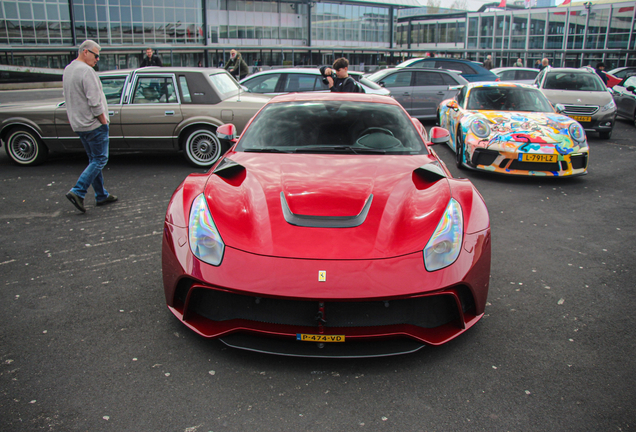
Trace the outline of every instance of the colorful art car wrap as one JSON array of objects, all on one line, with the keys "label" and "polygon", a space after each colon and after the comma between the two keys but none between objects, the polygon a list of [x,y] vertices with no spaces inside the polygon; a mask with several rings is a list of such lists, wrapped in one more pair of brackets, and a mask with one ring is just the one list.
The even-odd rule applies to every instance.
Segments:
[{"label": "colorful art car wrap", "polygon": [[[504,174],[534,176],[569,176],[586,174],[589,149],[583,128],[574,120],[566,116],[551,112],[467,110],[460,106],[455,108],[447,106],[451,99],[440,103],[439,114],[440,125],[451,132],[451,140],[448,144],[458,155],[458,166]],[[507,83],[469,85],[466,101],[470,96],[470,90],[475,87],[496,86],[514,87],[520,85]]]}]

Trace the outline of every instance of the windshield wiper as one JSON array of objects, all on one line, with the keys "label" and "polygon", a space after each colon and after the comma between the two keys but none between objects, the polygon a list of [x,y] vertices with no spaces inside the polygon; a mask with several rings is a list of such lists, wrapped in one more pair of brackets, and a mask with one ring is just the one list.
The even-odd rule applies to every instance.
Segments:
[{"label": "windshield wiper", "polygon": [[285,151],[275,148],[243,148],[245,149],[241,149],[245,152],[251,152],[270,153],[292,153],[292,151]]},{"label": "windshield wiper", "polygon": [[345,152],[355,154],[362,154],[366,153],[379,154],[384,154],[387,152],[385,150],[377,149],[356,147],[341,145],[317,145],[315,146],[306,146],[296,147],[295,152],[297,153],[312,152]]}]

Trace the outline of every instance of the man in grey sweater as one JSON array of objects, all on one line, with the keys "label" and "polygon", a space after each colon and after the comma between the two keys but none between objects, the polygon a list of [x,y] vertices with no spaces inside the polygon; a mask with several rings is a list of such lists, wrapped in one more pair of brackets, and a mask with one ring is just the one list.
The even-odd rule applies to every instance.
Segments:
[{"label": "man in grey sweater", "polygon": [[97,206],[108,204],[117,201],[117,197],[108,193],[104,187],[104,182],[102,171],[108,160],[109,148],[109,121],[107,104],[100,80],[93,68],[98,61],[101,48],[95,41],[87,40],[80,45],[77,58],[66,67],[63,74],[63,88],[67,113],[72,129],[78,134],[88,156],[89,164],[79,178],[76,184],[66,195],[70,202],[81,212],[85,213],[84,199],[89,186],[93,186]]}]

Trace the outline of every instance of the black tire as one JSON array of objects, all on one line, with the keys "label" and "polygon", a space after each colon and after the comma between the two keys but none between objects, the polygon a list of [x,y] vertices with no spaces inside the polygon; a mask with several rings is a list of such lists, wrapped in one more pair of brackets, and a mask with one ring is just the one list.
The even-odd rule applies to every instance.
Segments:
[{"label": "black tire", "polygon": [[48,149],[37,134],[30,129],[23,127],[13,127],[7,134],[5,140],[5,149],[7,154],[13,163],[24,166],[33,166],[41,164],[48,158]]},{"label": "black tire", "polygon": [[204,127],[197,127],[188,131],[183,140],[183,149],[184,155],[189,164],[195,167],[210,167],[220,158],[223,153],[221,144],[219,140],[216,136],[215,131],[210,128]]},{"label": "black tire", "polygon": [[441,111],[437,110],[436,121],[436,125],[437,125],[441,127],[441,123],[440,112]]},{"label": "black tire", "polygon": [[603,131],[599,132],[599,137],[604,140],[608,140],[611,138],[613,129],[609,131]]},{"label": "black tire", "polygon": [[460,129],[459,131],[458,129],[456,136],[456,164],[459,169],[466,169],[464,165],[463,166],[464,153],[464,149],[463,134]]}]

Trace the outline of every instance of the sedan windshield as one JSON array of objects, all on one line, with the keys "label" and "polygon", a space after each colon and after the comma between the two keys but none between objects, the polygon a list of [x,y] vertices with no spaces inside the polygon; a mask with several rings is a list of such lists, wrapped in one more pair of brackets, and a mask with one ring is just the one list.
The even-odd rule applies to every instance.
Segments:
[{"label": "sedan windshield", "polygon": [[471,89],[469,95],[466,109],[473,110],[521,111],[542,112],[555,112],[547,99],[538,89],[519,87],[505,87],[489,86],[487,87],[476,87]]},{"label": "sedan windshield", "polygon": [[415,128],[409,116],[399,106],[379,103],[340,101],[313,101],[305,102],[274,103],[266,106],[253,121],[241,137],[237,151],[256,152],[374,154],[426,154],[427,151],[422,138]]},{"label": "sedan windshield", "polygon": [[587,91],[606,91],[606,89],[599,77],[595,74],[582,72],[555,72],[548,74],[545,80],[544,88],[554,90]]}]

